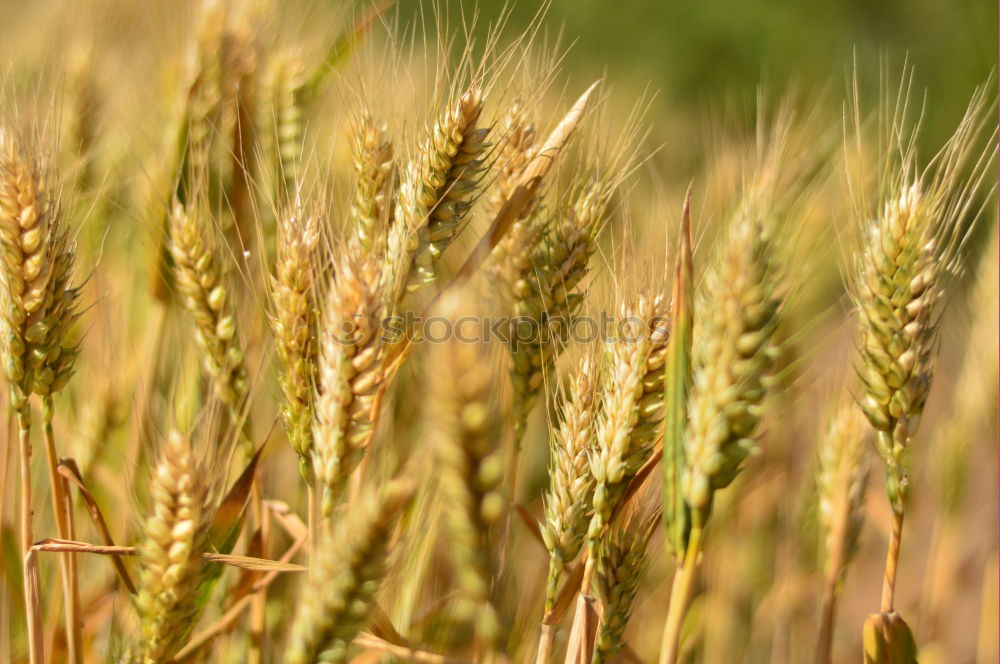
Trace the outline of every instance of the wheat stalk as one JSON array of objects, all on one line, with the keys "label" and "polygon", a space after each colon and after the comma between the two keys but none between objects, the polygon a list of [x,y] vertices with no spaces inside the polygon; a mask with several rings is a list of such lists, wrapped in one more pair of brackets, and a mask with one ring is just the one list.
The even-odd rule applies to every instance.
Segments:
[{"label": "wheat stalk", "polygon": [[397,517],[406,507],[413,492],[409,483],[397,480],[391,483],[381,492],[371,491],[349,509],[317,550],[323,552],[310,568],[309,587],[293,622],[286,660],[289,664],[337,664],[349,661],[348,648],[354,638],[364,627],[372,610],[374,599],[386,570],[385,558],[390,545],[390,536]]}]

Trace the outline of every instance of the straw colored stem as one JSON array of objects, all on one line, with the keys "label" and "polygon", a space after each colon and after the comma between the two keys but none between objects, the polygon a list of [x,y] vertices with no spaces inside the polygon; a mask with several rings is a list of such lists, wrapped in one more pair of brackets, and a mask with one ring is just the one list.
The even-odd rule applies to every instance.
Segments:
[{"label": "straw colored stem", "polygon": [[894,510],[893,517],[892,532],[886,560],[881,605],[881,612],[892,612],[894,608],[894,597],[900,546],[904,514],[903,512]]},{"label": "straw colored stem", "polygon": [[548,664],[551,656],[551,651],[553,646],[555,633],[555,625],[546,623],[542,623],[536,659],[536,664]]},{"label": "straw colored stem", "polygon": [[[53,413],[53,401],[51,395],[42,396],[43,412],[43,426],[45,450],[51,490],[51,497],[58,535],[62,539],[73,540],[68,524],[64,487],[64,482],[58,471],[58,460],[52,423]],[[73,565],[72,554],[64,553],[60,555],[60,573],[63,590],[67,646],[67,661],[77,664],[82,663],[79,593],[77,581],[72,572]]]},{"label": "straw colored stem", "polygon": [[41,664],[44,660],[43,643],[40,608],[37,603],[39,594],[39,580],[37,558],[31,554],[31,546],[33,541],[32,526],[31,483],[30,461],[31,455],[30,430],[30,410],[26,407],[17,413],[20,461],[21,499],[20,528],[24,566],[23,585],[25,604],[30,664]]},{"label": "straw colored stem", "polygon": [[677,572],[679,578],[675,579],[670,598],[659,662],[661,664],[676,664],[680,651],[680,641],[681,631],[688,606],[691,600],[698,571],[702,532],[700,517],[697,513],[692,513],[692,526],[687,550],[685,555],[683,568]]},{"label": "straw colored stem", "polygon": [[830,664],[832,653],[832,644],[834,620],[836,613],[836,607],[837,595],[836,591],[837,579],[836,571],[827,575],[824,584],[824,592],[816,654],[816,664]]}]

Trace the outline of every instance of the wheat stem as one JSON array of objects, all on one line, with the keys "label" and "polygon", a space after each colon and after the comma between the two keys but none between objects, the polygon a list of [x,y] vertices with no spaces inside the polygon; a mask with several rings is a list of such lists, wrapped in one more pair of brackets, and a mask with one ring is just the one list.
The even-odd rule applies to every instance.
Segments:
[{"label": "wheat stem", "polygon": [[904,512],[900,511],[893,511],[893,517],[891,538],[887,553],[882,593],[881,612],[890,612],[894,610],[894,601],[895,587],[902,532]]},{"label": "wheat stem", "polygon": [[[52,395],[44,395],[42,399],[43,428],[47,465],[51,489],[52,504],[59,538],[69,540],[73,539],[69,527],[65,507],[64,482],[58,473],[58,458],[54,440],[52,421],[53,410]],[[79,593],[77,580],[72,573],[72,553],[60,553],[60,573],[63,589],[68,661],[79,664],[82,660],[82,639],[79,609]]]},{"label": "wheat stem", "polygon": [[824,582],[824,589],[819,632],[817,645],[816,664],[831,664],[833,631],[837,602],[837,576],[829,573]]},{"label": "wheat stem", "polygon": [[700,514],[696,511],[691,514],[692,521],[690,534],[682,568],[675,573],[680,576],[675,581],[670,597],[659,661],[660,664],[676,664],[679,654],[681,631],[688,606],[691,600],[699,567],[700,552],[703,533]]},{"label": "wheat stem", "polygon": [[31,474],[30,411],[26,406],[17,412],[20,465],[21,505],[20,520],[20,530],[24,563],[23,582],[28,638],[30,664],[41,664],[44,660],[43,640],[40,609],[38,605],[39,589],[39,575],[36,557],[32,556],[31,547],[33,542],[32,525]]}]

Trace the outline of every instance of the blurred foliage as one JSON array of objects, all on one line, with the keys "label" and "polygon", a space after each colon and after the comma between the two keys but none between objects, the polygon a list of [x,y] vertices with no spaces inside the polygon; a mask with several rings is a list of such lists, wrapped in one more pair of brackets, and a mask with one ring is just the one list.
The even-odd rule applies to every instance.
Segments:
[{"label": "blurred foliage", "polygon": [[[857,57],[862,92],[877,97],[880,63],[887,58],[892,82],[907,58],[916,68],[915,91],[925,91],[934,104],[928,104],[923,145],[938,147],[961,117],[973,88],[985,82],[997,65],[998,4],[990,0],[845,0],[837,2],[814,2],[799,0],[709,0],[701,2],[677,0],[552,0],[546,24],[550,32],[562,26],[564,43],[571,45],[566,62],[569,76],[586,81],[609,73],[615,85],[658,90],[658,106],[688,116],[704,114],[707,106],[724,99],[749,112],[760,86],[773,95],[793,86],[809,94],[829,90],[836,100],[843,98]],[[529,24],[540,5],[523,1],[512,4],[510,28],[516,31]],[[508,2],[504,0],[480,0],[480,17],[494,18]],[[454,15],[470,12],[468,1],[448,0],[443,5]],[[403,1],[398,8],[404,18],[420,10],[417,3]]]}]

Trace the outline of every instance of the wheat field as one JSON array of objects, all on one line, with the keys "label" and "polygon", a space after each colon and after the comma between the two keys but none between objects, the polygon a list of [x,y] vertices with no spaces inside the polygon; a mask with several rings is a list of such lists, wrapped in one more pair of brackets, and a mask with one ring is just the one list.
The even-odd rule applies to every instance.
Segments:
[{"label": "wheat field", "polygon": [[580,86],[566,71],[570,41],[542,5],[526,24],[469,5],[198,0],[180,3],[91,0],[6,6],[0,84],[0,333],[6,425],[0,438],[0,662],[36,664],[323,663],[748,663],[985,664],[998,659],[997,435],[998,307],[996,77],[968,90],[944,140],[929,147],[923,119],[936,100],[904,57],[846,61],[847,83],[818,90],[761,88],[748,111],[669,130],[689,135],[680,145],[663,142],[663,100],[617,80],[614,68]]}]

